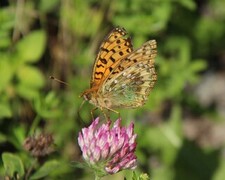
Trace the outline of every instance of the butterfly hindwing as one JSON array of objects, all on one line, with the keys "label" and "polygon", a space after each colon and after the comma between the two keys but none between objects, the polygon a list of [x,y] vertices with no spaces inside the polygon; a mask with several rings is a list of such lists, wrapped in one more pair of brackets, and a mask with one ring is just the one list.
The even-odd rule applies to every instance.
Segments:
[{"label": "butterfly hindwing", "polygon": [[[126,58],[122,60],[110,75],[106,81],[104,86],[102,92],[105,96],[109,98],[114,107],[125,107],[132,108],[140,106],[144,104],[148,96],[156,81],[157,77],[154,66],[154,59],[156,55],[156,41],[152,40],[147,42],[140,48],[136,50],[129,54]],[[123,67],[123,71],[118,71],[119,67]],[[119,73],[113,73],[114,71]]]}]

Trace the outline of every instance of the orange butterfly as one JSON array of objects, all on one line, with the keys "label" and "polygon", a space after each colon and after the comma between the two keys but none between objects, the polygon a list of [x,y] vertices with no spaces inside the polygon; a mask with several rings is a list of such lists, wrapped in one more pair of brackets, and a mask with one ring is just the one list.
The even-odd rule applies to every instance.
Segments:
[{"label": "orange butterfly", "polygon": [[157,52],[156,48],[157,46],[155,40],[150,40],[143,44],[139,49],[133,50],[133,48],[130,37],[126,38],[127,33],[124,28],[116,27],[118,28],[113,29],[101,44],[99,51],[94,63],[91,81],[90,84],[90,88],[83,92],[82,96],[89,102],[102,110],[107,109],[116,112],[113,108],[135,108],[144,105],[156,81],[157,77],[155,70],[154,63]]}]

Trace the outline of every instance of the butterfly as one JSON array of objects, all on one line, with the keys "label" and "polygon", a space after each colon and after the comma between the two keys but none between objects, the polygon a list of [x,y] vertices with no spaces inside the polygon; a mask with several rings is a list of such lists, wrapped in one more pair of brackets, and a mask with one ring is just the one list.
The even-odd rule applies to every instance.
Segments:
[{"label": "butterfly", "polygon": [[81,96],[83,96],[85,100],[89,102],[102,110],[107,109],[111,111],[118,112],[113,109],[116,108],[136,108],[144,105],[157,79],[157,75],[155,69],[154,63],[157,52],[157,45],[155,40],[150,40],[143,44],[139,49],[133,50],[133,46],[131,42],[131,38],[127,37],[127,33],[125,29],[120,27],[117,27],[112,30],[104,40],[100,46],[99,51],[95,60],[93,68],[92,75],[90,83],[90,88],[83,92]]}]

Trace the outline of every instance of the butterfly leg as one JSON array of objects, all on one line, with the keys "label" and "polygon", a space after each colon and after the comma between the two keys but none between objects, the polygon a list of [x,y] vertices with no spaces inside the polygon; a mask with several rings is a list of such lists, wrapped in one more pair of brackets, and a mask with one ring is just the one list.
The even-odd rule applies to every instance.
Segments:
[{"label": "butterfly leg", "polygon": [[103,114],[106,120],[110,121],[110,118],[108,112],[107,115],[103,108],[100,108],[100,110]]},{"label": "butterfly leg", "polygon": [[[120,112],[117,111],[113,109],[107,108],[108,111],[111,111],[117,114],[118,116],[119,119],[120,117]],[[109,117],[109,116],[108,115],[108,117]]]},{"label": "butterfly leg", "polygon": [[95,108],[91,110],[91,114],[93,121],[94,119],[94,114],[93,114],[95,110],[99,109],[96,107]]},{"label": "butterfly leg", "polygon": [[102,111],[105,117],[106,120],[107,118],[107,121],[110,121],[110,117],[108,112],[106,113],[103,111]]}]

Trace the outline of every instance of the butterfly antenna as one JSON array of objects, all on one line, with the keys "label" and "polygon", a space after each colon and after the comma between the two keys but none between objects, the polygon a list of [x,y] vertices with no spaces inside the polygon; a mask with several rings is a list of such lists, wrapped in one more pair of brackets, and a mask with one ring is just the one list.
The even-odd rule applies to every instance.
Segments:
[{"label": "butterfly antenna", "polygon": [[58,82],[66,85],[69,86],[69,84],[56,78],[52,76],[49,76],[49,78]]}]

